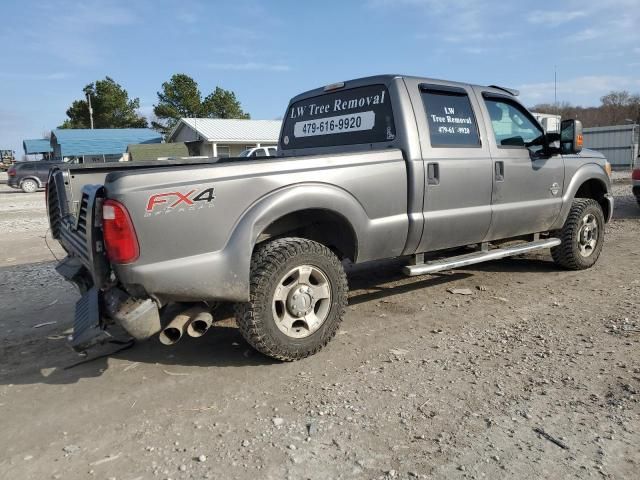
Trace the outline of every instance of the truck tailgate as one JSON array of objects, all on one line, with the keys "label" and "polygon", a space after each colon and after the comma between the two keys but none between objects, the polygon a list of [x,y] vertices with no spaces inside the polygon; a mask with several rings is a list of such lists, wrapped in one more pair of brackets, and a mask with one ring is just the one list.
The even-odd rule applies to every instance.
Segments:
[{"label": "truck tailgate", "polygon": [[64,170],[54,170],[51,174],[47,187],[47,207],[50,227],[53,238],[59,241],[69,256],[77,259],[86,269],[90,273],[95,286],[101,287],[108,277],[109,267],[103,248],[100,215],[103,192],[103,185],[83,185],[76,214],[72,211],[66,196]]}]

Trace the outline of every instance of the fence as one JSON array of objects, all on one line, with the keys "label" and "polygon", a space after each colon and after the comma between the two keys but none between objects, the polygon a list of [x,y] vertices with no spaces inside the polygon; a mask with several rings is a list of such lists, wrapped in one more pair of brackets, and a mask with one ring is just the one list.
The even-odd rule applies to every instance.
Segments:
[{"label": "fence", "polygon": [[601,152],[611,164],[613,168],[619,170],[631,168],[639,152],[639,143],[640,125],[634,124],[614,126],[585,128],[583,132],[584,136],[584,146],[591,149]]}]

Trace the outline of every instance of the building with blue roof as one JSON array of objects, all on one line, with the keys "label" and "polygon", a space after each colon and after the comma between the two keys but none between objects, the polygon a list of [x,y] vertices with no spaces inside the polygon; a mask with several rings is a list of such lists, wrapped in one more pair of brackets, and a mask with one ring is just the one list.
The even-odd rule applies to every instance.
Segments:
[{"label": "building with blue roof", "polygon": [[52,131],[51,144],[54,159],[67,161],[75,158],[83,163],[110,161],[117,161],[121,160],[129,144],[153,144],[162,142],[162,134],[147,128],[126,128],[122,129],[56,129]]},{"label": "building with blue roof", "polygon": [[33,155],[41,155],[44,160],[49,159],[53,150],[49,139],[44,138],[40,139],[25,139],[23,142],[23,148],[26,156]]}]

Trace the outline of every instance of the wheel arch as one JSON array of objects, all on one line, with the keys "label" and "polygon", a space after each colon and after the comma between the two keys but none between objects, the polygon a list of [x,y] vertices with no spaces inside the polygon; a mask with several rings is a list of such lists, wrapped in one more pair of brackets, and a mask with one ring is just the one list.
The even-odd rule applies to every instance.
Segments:
[{"label": "wheel arch", "polygon": [[605,196],[608,192],[608,189],[605,183],[599,179],[591,178],[582,183],[573,198],[588,198],[597,201],[600,205],[604,213],[605,220],[609,220],[611,212],[609,210],[610,206]]},{"label": "wheel arch", "polygon": [[365,210],[355,197],[348,192],[335,186],[324,184],[298,184],[275,192],[256,203],[250,211],[243,218],[238,228],[247,228],[249,223],[251,228],[250,245],[252,252],[256,245],[269,239],[285,236],[296,236],[316,241],[330,248],[340,257],[356,261],[359,250],[359,242],[369,228],[370,222]]},{"label": "wheel arch", "polygon": [[24,176],[24,177],[20,179],[19,185],[22,186],[22,183],[26,180],[31,180],[35,181],[38,186],[38,188],[42,188],[43,185],[42,184],[38,178],[34,176]]},{"label": "wheel arch", "polygon": [[353,261],[357,260],[358,248],[358,238],[351,223],[342,214],[332,210],[316,208],[309,208],[293,211],[282,216],[272,222],[260,232],[256,240],[254,248],[259,244],[270,239],[286,236],[293,236],[315,241],[328,247],[341,259],[347,258]]},{"label": "wheel arch", "polygon": [[571,208],[572,202],[575,198],[590,198],[598,202],[603,210],[605,221],[609,221],[613,212],[613,202],[610,192],[610,181],[603,168],[599,165],[595,163],[590,163],[582,166],[573,174],[563,196],[563,203],[560,213],[551,229],[556,230],[562,228],[569,214]]},{"label": "wheel arch", "polygon": [[[310,238],[304,234],[309,232],[302,231],[302,238],[318,241],[320,232],[318,224],[329,228],[340,225],[353,243],[351,247],[346,247],[344,243],[325,246],[335,248],[334,252],[345,258],[352,252],[354,262],[362,250],[361,242],[371,230],[371,222],[362,206],[353,195],[335,186],[317,183],[305,183],[292,185],[272,192],[252,204],[239,219],[221,255],[233,278],[233,299],[242,301],[248,299],[249,293],[250,259],[257,244],[268,239],[290,234],[297,229],[285,228],[306,213],[313,213],[313,217],[305,220],[307,227],[314,225],[310,232],[317,238]],[[329,240],[336,238],[329,235]]]}]

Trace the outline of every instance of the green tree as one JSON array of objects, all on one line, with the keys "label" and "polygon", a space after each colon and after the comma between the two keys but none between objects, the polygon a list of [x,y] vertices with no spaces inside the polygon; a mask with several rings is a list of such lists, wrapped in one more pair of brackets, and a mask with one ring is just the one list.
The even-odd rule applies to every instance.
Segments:
[{"label": "green tree", "polygon": [[66,113],[68,117],[59,128],[90,128],[90,120],[88,104],[86,96],[90,95],[93,112],[94,128],[140,128],[148,126],[147,119],[137,113],[140,103],[139,98],[129,99],[128,92],[111,78],[107,76],[104,80],[99,80],[86,86],[83,90],[85,95],[84,99],[74,101]]},{"label": "green tree", "polygon": [[162,90],[157,92],[158,102],[154,107],[154,114],[159,121],[152,121],[152,127],[166,135],[170,132],[179,120],[184,117],[209,118],[226,118],[247,119],[251,116],[242,110],[241,105],[233,92],[217,87],[214,92],[203,98],[197,82],[187,74],[174,74],[169,81],[162,84]]},{"label": "green tree", "polygon": [[207,96],[203,102],[203,107],[205,112],[209,118],[238,119],[249,119],[250,115],[242,110],[240,102],[237,99],[234,92],[217,87],[216,87],[214,92]]}]

